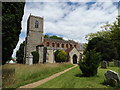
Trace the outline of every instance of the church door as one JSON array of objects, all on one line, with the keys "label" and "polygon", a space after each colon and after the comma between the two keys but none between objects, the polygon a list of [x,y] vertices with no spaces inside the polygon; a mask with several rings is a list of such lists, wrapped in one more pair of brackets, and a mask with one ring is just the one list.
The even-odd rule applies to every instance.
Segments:
[{"label": "church door", "polygon": [[77,55],[75,53],[73,56],[73,64],[77,64]]}]

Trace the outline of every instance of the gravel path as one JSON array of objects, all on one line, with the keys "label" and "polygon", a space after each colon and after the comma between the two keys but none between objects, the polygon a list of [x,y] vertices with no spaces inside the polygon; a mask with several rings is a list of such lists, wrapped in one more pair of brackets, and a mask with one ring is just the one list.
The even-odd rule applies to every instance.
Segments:
[{"label": "gravel path", "polygon": [[29,88],[34,88],[52,79],[70,70],[76,67],[77,65],[74,66],[69,68],[65,70],[52,75],[44,79],[40,80],[36,82],[25,85],[18,88],[16,89],[19,90],[22,88],[26,89],[24,88],[28,89]]}]

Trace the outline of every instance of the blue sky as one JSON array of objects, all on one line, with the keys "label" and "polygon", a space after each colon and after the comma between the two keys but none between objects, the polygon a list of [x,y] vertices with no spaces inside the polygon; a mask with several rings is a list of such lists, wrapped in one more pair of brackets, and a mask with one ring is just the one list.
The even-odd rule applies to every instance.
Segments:
[{"label": "blue sky", "polygon": [[[24,10],[24,13],[22,21],[22,28],[18,43],[16,47],[12,56],[14,57],[15,55],[15,53],[18,49],[21,43],[25,40],[27,29],[27,20],[31,12],[32,15],[39,16],[44,18],[44,34],[62,36],[65,40],[71,39],[81,43],[83,43],[87,42],[85,38],[85,36],[86,34],[96,32],[101,30],[101,26],[105,25],[105,23],[112,23],[116,18],[118,14],[117,4],[116,0],[108,0],[105,2],[100,2],[100,0],[96,0],[96,3],[95,0],[86,0],[86,2],[47,2],[33,2],[35,1],[30,2],[26,2]],[[71,0],[74,1],[76,0]],[[90,2],[87,2],[88,1]]]}]

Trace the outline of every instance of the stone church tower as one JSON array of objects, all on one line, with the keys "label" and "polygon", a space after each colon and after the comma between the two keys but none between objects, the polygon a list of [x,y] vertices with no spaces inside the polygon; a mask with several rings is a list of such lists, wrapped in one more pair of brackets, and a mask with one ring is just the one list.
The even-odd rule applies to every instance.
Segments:
[{"label": "stone church tower", "polygon": [[33,62],[33,58],[32,60],[33,56],[32,57],[31,52],[36,51],[40,52],[39,53],[39,62],[43,62],[43,52],[42,52],[44,49],[44,45],[43,44],[44,40],[43,31],[43,20],[44,22],[43,18],[31,15],[30,15],[27,22],[27,34],[25,48],[24,59],[26,64],[32,64]]}]

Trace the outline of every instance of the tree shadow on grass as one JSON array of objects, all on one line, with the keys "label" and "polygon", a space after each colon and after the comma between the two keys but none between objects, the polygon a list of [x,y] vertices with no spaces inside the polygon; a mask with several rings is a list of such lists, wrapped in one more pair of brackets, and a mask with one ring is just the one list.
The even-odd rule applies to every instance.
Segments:
[{"label": "tree shadow on grass", "polygon": [[77,77],[85,77],[83,74],[79,73],[73,76]]},{"label": "tree shadow on grass", "polygon": [[85,78],[89,77],[87,78],[92,77],[99,77],[99,75],[91,76],[85,76],[81,73],[79,73],[73,76],[78,77],[87,77]]}]

